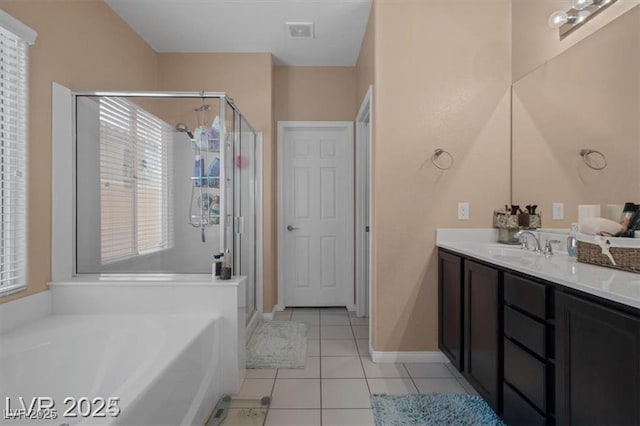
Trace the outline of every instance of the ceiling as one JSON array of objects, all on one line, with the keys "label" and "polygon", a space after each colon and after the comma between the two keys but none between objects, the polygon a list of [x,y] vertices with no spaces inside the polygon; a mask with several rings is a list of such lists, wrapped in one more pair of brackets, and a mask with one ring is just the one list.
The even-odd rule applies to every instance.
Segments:
[{"label": "ceiling", "polygon": [[[157,52],[209,53],[214,52],[272,52],[277,65],[300,66],[355,66],[366,28],[372,0],[104,0],[112,9]],[[289,38],[285,22],[313,22],[315,26],[315,38],[310,40]]]}]

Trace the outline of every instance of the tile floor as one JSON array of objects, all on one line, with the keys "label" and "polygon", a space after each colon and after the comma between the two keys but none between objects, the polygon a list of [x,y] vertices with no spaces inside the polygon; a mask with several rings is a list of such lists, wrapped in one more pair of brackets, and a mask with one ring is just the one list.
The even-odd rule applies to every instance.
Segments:
[{"label": "tile floor", "polygon": [[294,425],[298,426],[325,425],[351,426],[356,425],[373,425],[373,416],[369,400],[371,393],[423,393],[440,392],[475,393],[465,379],[449,363],[409,364],[377,364],[372,362],[368,354],[368,319],[355,317],[354,313],[335,308],[311,309],[294,308],[275,314],[275,321],[292,320],[306,323],[308,336],[307,357],[304,369],[247,370],[247,375],[240,392],[240,396],[254,397],[271,396],[272,400],[265,425]]}]

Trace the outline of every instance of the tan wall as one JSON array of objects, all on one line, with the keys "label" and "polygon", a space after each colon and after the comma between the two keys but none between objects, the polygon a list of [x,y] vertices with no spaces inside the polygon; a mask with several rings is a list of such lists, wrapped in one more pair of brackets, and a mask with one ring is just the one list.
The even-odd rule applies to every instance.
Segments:
[{"label": "tan wall", "polygon": [[512,0],[513,14],[513,31],[512,35],[513,45],[513,81],[516,81],[539,66],[575,44],[640,3],[640,0],[620,0],[602,12],[573,33],[560,42],[558,32],[550,28],[547,23],[549,17],[555,10],[570,10],[571,0]]},{"label": "tan wall", "polygon": [[374,44],[375,24],[375,7],[371,7],[368,23],[356,64],[356,100],[358,109],[369,87],[374,84],[374,66],[375,48]]},{"label": "tan wall", "polygon": [[264,181],[263,185],[264,263],[263,285],[264,291],[263,305],[266,312],[270,312],[276,302],[276,266],[277,262],[276,213],[275,150],[272,101],[273,95],[273,66],[271,53],[234,53],[204,54],[166,53],[159,55],[159,89],[173,91],[214,91],[225,92],[230,96],[256,131],[263,133],[263,169]]},{"label": "tan wall", "polygon": [[356,67],[288,67],[275,67],[275,121],[353,121],[356,111]]},{"label": "tan wall", "polygon": [[[640,8],[636,8],[601,29],[514,84],[513,111],[513,203],[521,205],[536,203],[540,206],[544,227],[567,227],[578,220],[577,204],[602,204],[603,215],[607,204],[619,204],[640,199],[640,173],[638,167],[640,131],[638,125],[640,114]],[[590,170],[579,156],[580,149],[598,149],[608,157],[608,167],[601,171]],[[565,206],[565,221],[551,221],[553,202],[563,202]]]},{"label": "tan wall", "polygon": [[[479,1],[475,0],[377,0],[375,4],[375,98],[373,180],[375,213],[372,226],[372,236],[375,249],[372,300],[373,347],[379,351],[412,351],[437,350],[437,271],[435,233],[438,227],[490,227],[493,210],[509,200],[509,88],[511,80],[510,0]],[[445,148],[456,158],[454,168],[440,173],[429,160],[435,148]],[[456,214],[458,201],[470,201],[470,221],[458,221]]]},{"label": "tan wall", "polygon": [[64,0],[50,1],[0,0],[1,8],[39,33],[36,42],[30,49],[29,114],[28,213],[28,254],[27,291],[0,299],[1,303],[45,290],[50,279],[51,259],[51,88],[54,81],[75,90],[157,90],[157,54],[101,0]]}]

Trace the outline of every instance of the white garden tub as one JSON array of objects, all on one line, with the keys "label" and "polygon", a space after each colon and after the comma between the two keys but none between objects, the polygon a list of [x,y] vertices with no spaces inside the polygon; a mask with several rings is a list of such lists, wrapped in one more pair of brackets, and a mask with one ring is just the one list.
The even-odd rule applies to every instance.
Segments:
[{"label": "white garden tub", "polygon": [[[56,425],[67,424],[152,425],[181,425],[204,424],[215,402],[220,396],[220,387],[215,384],[224,373],[220,358],[221,344],[215,344],[219,334],[219,321],[215,314],[198,314],[128,315],[53,315],[0,336],[0,394],[2,398],[2,412],[0,424]],[[46,415],[47,419],[8,419],[7,417],[22,417],[20,396],[28,406],[36,397],[40,397],[45,407],[51,400],[55,405],[53,410],[43,410],[34,417]],[[119,409],[107,409],[109,405],[117,405]],[[102,400],[108,405],[101,410]],[[73,401],[80,403],[73,409]]]}]

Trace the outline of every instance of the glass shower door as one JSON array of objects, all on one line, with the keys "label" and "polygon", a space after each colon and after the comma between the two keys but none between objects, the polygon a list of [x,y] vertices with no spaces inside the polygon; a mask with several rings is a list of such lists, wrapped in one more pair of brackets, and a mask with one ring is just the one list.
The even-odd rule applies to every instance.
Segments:
[{"label": "glass shower door", "polygon": [[234,267],[238,274],[247,277],[246,300],[246,321],[249,322],[256,308],[256,179],[256,134],[243,117],[239,117],[238,131],[236,140],[234,170],[235,168],[237,227],[236,231],[235,248],[236,254]]}]

